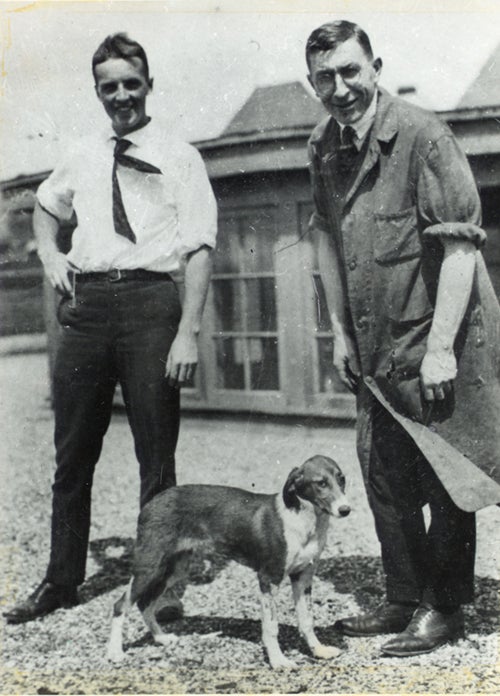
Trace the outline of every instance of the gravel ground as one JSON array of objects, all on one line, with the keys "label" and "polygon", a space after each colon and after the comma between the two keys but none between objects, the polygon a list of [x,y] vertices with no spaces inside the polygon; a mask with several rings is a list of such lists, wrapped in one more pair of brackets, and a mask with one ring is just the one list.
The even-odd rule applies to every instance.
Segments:
[{"label": "gravel ground", "polygon": [[[353,429],[308,423],[288,424],[257,420],[184,417],[178,452],[179,482],[223,483],[269,493],[279,489],[291,468],[317,452],[335,457],[346,473],[352,510],[350,517],[332,522],[328,544],[313,589],[315,619],[320,639],[343,649],[339,658],[326,664],[312,659],[298,636],[289,586],[284,584],[279,595],[280,640],[286,654],[297,662],[298,669],[274,673],[269,667],[260,643],[259,604],[255,574],[234,563],[215,576],[199,574],[185,594],[185,618],[170,625],[171,645],[167,648],[154,645],[136,609],[131,614],[125,637],[126,660],[117,668],[104,659],[112,605],[128,579],[137,512],[138,475],[129,431],[123,412],[115,413],[95,477],[91,539],[86,582],[80,590],[81,606],[20,626],[10,626],[1,621],[0,691],[5,694],[170,693],[500,693],[499,629],[500,513],[495,507],[478,513],[477,600],[466,612],[467,638],[454,646],[444,647],[429,655],[401,660],[379,656],[380,639],[344,639],[331,628],[338,617],[374,607],[383,597],[383,581],[376,540],[355,457]],[[24,596],[41,580],[47,563],[50,514],[50,486],[53,473],[52,414],[47,401],[46,356],[26,355],[0,358],[0,418],[3,425],[0,475],[3,486],[0,605],[5,608]]]}]

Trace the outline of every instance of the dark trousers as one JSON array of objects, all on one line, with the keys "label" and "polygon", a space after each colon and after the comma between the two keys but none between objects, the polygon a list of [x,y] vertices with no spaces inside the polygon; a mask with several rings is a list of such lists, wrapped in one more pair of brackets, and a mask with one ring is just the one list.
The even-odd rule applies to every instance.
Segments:
[{"label": "dark trousers", "polygon": [[58,313],[63,332],[55,363],[54,386],[56,469],[53,487],[53,498],[50,560],[46,578],[53,583],[77,585],[84,581],[90,522],[91,492],[94,469],[100,455],[104,436],[110,422],[113,398],[117,381],[121,386],[128,419],[133,435],[141,479],[140,502],[141,508],[158,492],[175,484],[175,455],[179,426],[179,389],[169,386],[164,376],[166,359],[180,320],[181,309],[176,286],[171,280],[106,281],[76,284],[75,298],[63,298]]},{"label": "dark trousers", "polygon": [[[476,534],[474,514],[462,511],[453,502],[429,464],[406,432],[378,403],[373,405],[373,442],[368,479],[368,497],[375,519],[376,529],[381,545],[382,559],[387,581],[387,597],[389,601],[423,601],[436,606],[453,606],[472,601]],[[427,502],[430,512],[430,526],[426,529],[422,508]]]}]

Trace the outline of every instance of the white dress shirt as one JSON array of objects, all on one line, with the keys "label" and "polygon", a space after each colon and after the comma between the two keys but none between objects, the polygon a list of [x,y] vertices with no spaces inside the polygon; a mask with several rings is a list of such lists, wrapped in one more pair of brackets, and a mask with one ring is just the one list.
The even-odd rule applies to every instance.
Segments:
[{"label": "white dress shirt", "polygon": [[[358,151],[360,151],[366,137],[375,119],[377,106],[377,93],[376,91],[369,106],[359,120],[349,125],[355,130],[355,135],[353,141]],[[347,125],[339,124],[341,129],[341,134],[346,126]]]},{"label": "white dress shirt", "polygon": [[179,269],[185,256],[203,245],[215,246],[217,223],[217,212],[215,200],[202,158],[193,146],[171,137],[158,123],[150,121],[146,126],[125,136],[132,144],[125,153],[159,167],[162,174],[149,174],[118,165],[118,176],[121,193],[128,219],[137,239],[135,244],[115,232],[112,211],[112,173],[116,135],[111,128],[104,133],[83,138],[69,147],[62,160],[49,177],[38,188],[37,197],[41,206],[62,221],[68,221],[76,213],[77,221],[68,258],[72,264],[82,272],[106,271],[115,268],[123,270],[140,268],[160,272],[171,272]]}]

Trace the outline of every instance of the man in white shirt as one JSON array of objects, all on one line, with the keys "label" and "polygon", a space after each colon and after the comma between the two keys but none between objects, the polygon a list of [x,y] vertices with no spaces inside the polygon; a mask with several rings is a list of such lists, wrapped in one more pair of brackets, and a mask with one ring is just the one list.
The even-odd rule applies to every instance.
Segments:
[{"label": "man in white shirt", "polygon": [[[201,156],[192,146],[169,137],[146,113],[146,102],[153,85],[144,48],[123,34],[108,36],[94,54],[92,64],[96,93],[112,123],[108,133],[89,136],[68,151],[49,178],[39,187],[34,215],[34,229],[45,274],[62,297],[57,314],[63,329],[54,372],[55,441],[57,467],[53,488],[51,555],[45,579],[27,600],[4,614],[10,623],[29,621],[61,607],[71,607],[78,603],[76,587],[84,581],[89,531],[92,477],[110,420],[115,386],[120,382],[140,468],[140,507],[162,490],[176,484],[175,455],[179,424],[179,387],[193,377],[198,358],[197,339],[211,272],[211,254],[216,238],[216,205]],[[77,223],[68,255],[58,251],[55,238],[61,221],[70,219],[76,213]],[[171,273],[184,266],[185,294],[182,309]]]}]

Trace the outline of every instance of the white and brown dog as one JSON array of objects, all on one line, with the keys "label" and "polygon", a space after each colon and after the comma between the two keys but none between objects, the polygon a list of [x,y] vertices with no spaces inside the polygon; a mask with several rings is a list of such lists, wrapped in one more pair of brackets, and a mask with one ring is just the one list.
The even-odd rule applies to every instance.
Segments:
[{"label": "white and brown dog", "polygon": [[212,485],[184,485],[171,488],[157,495],[140,513],[131,582],[122,597],[115,603],[108,652],[108,659],[119,662],[124,656],[122,641],[123,622],[128,609],[136,603],[156,643],[168,644],[170,638],[162,630],[155,617],[160,598],[167,589],[184,584],[191,557],[195,554],[205,558],[220,557],[250,566],[257,572],[261,591],[262,638],[272,668],[293,667],[294,663],[283,655],[278,642],[278,623],[274,595],[279,585],[287,575],[291,580],[299,630],[315,658],[332,659],[340,653],[339,649],[321,644],[315,634],[310,604],[311,584],[316,565],[325,545],[330,516],[343,517],[349,514],[350,508],[345,495],[345,479],[338,465],[328,457],[317,455],[291,471],[281,493],[268,495],[252,493],[238,488]]}]

